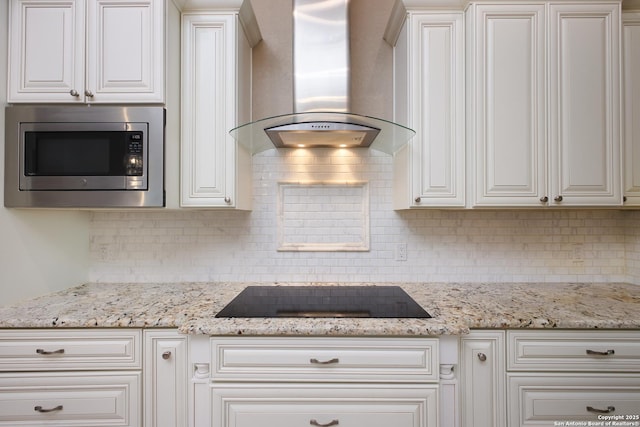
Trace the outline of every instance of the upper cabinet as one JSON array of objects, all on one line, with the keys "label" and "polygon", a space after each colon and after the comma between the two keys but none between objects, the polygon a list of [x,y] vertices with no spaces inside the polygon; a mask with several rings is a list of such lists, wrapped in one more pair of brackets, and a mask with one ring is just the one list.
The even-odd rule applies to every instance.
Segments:
[{"label": "upper cabinet", "polygon": [[[259,30],[251,30],[251,24],[256,25],[250,5],[246,0],[239,10],[182,12],[182,88],[181,92],[182,114],[180,201],[182,207],[249,209],[251,204],[251,154],[241,146],[230,136],[229,131],[239,124],[250,120],[251,108],[251,64],[252,48],[261,38]],[[248,17],[247,21],[240,21]]]},{"label": "upper cabinet", "polygon": [[640,206],[640,119],[640,77],[640,12],[623,12],[623,72],[624,116],[624,165],[625,170],[624,177],[624,190],[625,206]]},{"label": "upper cabinet", "polygon": [[165,88],[164,74],[165,70],[164,50],[165,46],[165,0],[10,0],[8,102],[85,103],[163,103]]},{"label": "upper cabinet", "polygon": [[[394,46],[394,66],[395,120],[415,130],[416,134],[411,142],[394,156],[394,209],[429,207],[465,207],[464,76],[464,36],[463,13],[422,10],[419,9],[397,14],[406,20],[397,24],[389,26],[385,39]],[[397,34],[388,30],[394,26],[398,29]],[[395,6],[403,9],[400,2]]]},{"label": "upper cabinet", "polygon": [[467,134],[472,162],[470,185],[474,194],[473,206],[617,206],[622,204],[620,153],[621,149],[620,74],[620,3],[597,3],[526,3],[510,2],[497,4],[472,3],[467,10],[467,99],[469,110]]}]

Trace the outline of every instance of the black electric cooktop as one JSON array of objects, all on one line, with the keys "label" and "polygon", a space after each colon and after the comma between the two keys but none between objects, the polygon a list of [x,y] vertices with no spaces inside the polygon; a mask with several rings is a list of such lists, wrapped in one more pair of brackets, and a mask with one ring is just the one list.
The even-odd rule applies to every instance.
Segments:
[{"label": "black electric cooktop", "polygon": [[247,318],[254,317],[360,317],[383,318],[430,318],[431,316],[419,305],[399,286],[250,286],[245,289],[214,317],[240,317]]}]

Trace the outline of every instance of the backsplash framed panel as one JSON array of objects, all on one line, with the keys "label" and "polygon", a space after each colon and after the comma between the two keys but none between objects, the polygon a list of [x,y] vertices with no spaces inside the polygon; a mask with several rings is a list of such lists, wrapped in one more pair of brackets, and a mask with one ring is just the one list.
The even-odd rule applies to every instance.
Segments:
[{"label": "backsplash framed panel", "polygon": [[[390,156],[371,150],[343,150],[321,149],[312,151],[290,150],[270,150],[253,157],[254,203],[252,212],[202,210],[93,212],[90,227],[90,280],[96,282],[213,282],[217,281],[280,282],[595,282],[626,281],[640,284],[640,212],[616,210],[426,210],[392,211],[392,164]],[[354,182],[367,183],[369,201],[369,251],[279,251],[278,220],[278,194],[281,182]],[[406,258],[398,255],[406,247]]]},{"label": "backsplash framed panel", "polygon": [[369,196],[367,183],[354,182],[332,183],[319,182],[313,183],[292,183],[285,182],[279,183],[278,200],[278,221],[279,251],[369,251]]}]

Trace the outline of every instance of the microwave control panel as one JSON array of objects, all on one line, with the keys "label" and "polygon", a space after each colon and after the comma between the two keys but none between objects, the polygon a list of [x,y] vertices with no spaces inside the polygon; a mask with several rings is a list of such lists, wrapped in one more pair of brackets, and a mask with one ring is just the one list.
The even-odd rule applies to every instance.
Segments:
[{"label": "microwave control panel", "polygon": [[127,132],[127,153],[125,158],[126,164],[126,176],[142,176],[144,171],[143,150],[143,132]]}]

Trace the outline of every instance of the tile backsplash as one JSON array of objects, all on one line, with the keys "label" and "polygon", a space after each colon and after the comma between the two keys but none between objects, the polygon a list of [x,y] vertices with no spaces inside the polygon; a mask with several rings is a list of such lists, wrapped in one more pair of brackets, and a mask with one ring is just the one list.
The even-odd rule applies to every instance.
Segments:
[{"label": "tile backsplash", "polygon": [[[203,210],[92,212],[90,231],[90,280],[96,282],[246,281],[251,282],[393,282],[402,281],[457,282],[519,282],[626,281],[640,284],[640,211],[600,210],[424,210],[394,211],[391,206],[392,192],[392,162],[389,156],[371,150],[341,151],[323,149],[310,152],[299,150],[270,150],[254,157],[253,174],[254,206],[251,212]],[[366,182],[369,201],[369,251],[278,251],[278,191],[282,182],[293,183],[343,183]],[[326,203],[320,209],[313,199],[298,207],[312,217],[315,211],[329,213]],[[313,234],[306,224],[304,233]]]}]

